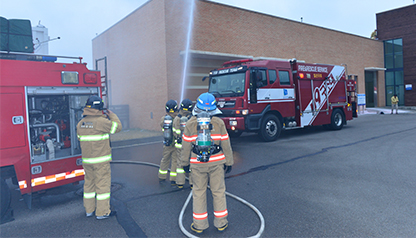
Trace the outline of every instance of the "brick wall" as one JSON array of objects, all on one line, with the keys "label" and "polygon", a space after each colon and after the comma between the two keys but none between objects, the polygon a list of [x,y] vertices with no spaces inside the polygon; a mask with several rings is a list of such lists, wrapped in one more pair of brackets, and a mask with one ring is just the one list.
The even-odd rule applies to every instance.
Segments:
[{"label": "brick wall", "polygon": [[[302,60],[313,63],[339,64],[347,64],[349,74],[357,74],[359,81],[359,93],[365,93],[364,72],[364,67],[384,67],[382,42],[354,35],[277,17],[254,12],[207,1],[198,1],[194,33],[194,42],[192,49],[204,51],[219,52],[234,54],[259,56]],[[384,102],[384,95],[377,94],[383,98],[378,98],[378,102]],[[380,81],[384,82],[384,75],[378,74]]]},{"label": "brick wall", "polygon": [[399,38],[403,38],[403,62],[404,80],[404,84],[413,84],[413,90],[409,91],[405,91],[404,97],[406,106],[416,106],[416,5],[414,4],[409,6],[389,11],[376,14],[377,24],[377,34],[380,41]]},{"label": "brick wall", "polygon": [[148,2],[105,31],[97,37],[93,39],[93,58],[96,59],[107,56],[108,62],[108,77],[111,82],[111,96],[113,105],[128,104],[130,111],[130,127],[159,130],[160,119],[164,113],[163,109],[168,98],[169,87],[168,83],[166,59],[166,41],[164,1],[160,0],[156,0]]},{"label": "brick wall", "polygon": [[[180,100],[182,84],[184,55],[180,53],[186,49],[186,36],[190,11],[190,0],[151,0],[93,39],[93,59],[108,56],[108,75],[111,82],[112,105],[128,104],[130,109],[130,127],[137,127],[145,129],[159,130],[160,117],[165,114],[164,105],[168,99]],[[197,0],[194,15],[194,24],[190,50],[239,55],[246,55],[304,60],[311,63],[348,64],[348,74],[358,74],[360,93],[364,93],[364,67],[383,67],[382,42],[311,25],[202,0]],[[198,76],[209,73],[211,63],[207,62],[206,66],[202,61],[190,65],[194,65],[188,70],[197,76],[185,80],[200,80]],[[184,97],[193,100],[206,89],[197,88],[205,83],[193,82],[197,89],[187,90]],[[384,82],[384,75],[379,75],[379,82]]]}]

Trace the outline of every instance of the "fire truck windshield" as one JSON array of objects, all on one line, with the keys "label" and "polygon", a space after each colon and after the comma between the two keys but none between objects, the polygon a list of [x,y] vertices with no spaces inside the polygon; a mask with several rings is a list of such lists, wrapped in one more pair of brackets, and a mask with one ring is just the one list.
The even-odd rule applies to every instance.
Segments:
[{"label": "fire truck windshield", "polygon": [[244,94],[245,88],[245,77],[246,73],[244,72],[237,72],[239,73],[226,74],[211,76],[209,84],[209,92],[213,94],[217,94],[221,97],[226,95],[227,96],[241,96]]}]

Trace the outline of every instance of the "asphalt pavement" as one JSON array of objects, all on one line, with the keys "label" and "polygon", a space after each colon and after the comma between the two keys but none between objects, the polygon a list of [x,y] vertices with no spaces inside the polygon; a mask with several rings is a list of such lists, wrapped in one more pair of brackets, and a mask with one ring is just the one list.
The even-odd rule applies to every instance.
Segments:
[{"label": "asphalt pavement", "polygon": [[[399,115],[381,114],[382,110],[367,110],[339,131],[328,131],[319,126],[283,132],[278,141],[267,143],[261,142],[255,133],[245,133],[239,138],[232,139],[235,163],[231,172],[226,179],[227,191],[246,200],[261,212],[266,224],[262,237],[413,237],[416,232],[416,177],[415,142],[416,138],[415,112],[411,110],[400,110]],[[133,139],[112,141],[113,151],[112,178],[112,205],[118,212],[117,216],[102,221],[85,217],[82,201],[82,184],[62,186],[34,196],[32,210],[27,209],[16,187],[12,191],[15,221],[0,225],[0,237],[185,237],[179,226],[180,213],[191,190],[187,184],[183,190],[172,187],[169,182],[159,183],[157,177],[157,168],[138,163],[159,164],[162,154],[161,135]],[[233,198],[227,198],[230,226],[223,234],[216,231],[212,224],[212,206],[208,205],[210,228],[199,237],[243,237],[255,235],[261,227],[261,221],[253,210]],[[189,226],[192,221],[192,204],[185,207],[182,221],[184,228],[191,232]],[[209,192],[208,204],[212,204]],[[126,160],[132,163],[121,163]]]}]

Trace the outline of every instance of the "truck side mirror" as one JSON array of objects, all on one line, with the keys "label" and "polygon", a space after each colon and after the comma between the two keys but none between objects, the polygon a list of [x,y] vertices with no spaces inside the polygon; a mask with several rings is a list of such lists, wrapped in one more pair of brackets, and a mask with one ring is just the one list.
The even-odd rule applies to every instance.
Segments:
[{"label": "truck side mirror", "polygon": [[204,81],[208,78],[210,77],[208,76],[206,76],[202,78],[202,81]]}]

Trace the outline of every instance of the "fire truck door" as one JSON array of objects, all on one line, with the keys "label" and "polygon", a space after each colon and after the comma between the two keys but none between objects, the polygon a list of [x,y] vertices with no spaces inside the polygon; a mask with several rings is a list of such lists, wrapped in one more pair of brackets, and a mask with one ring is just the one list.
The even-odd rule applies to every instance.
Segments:
[{"label": "fire truck door", "polygon": [[24,110],[24,98],[23,94],[19,93],[0,93],[0,102],[1,114],[0,127],[2,131],[1,134],[1,149],[21,147],[26,145],[25,135]]}]

